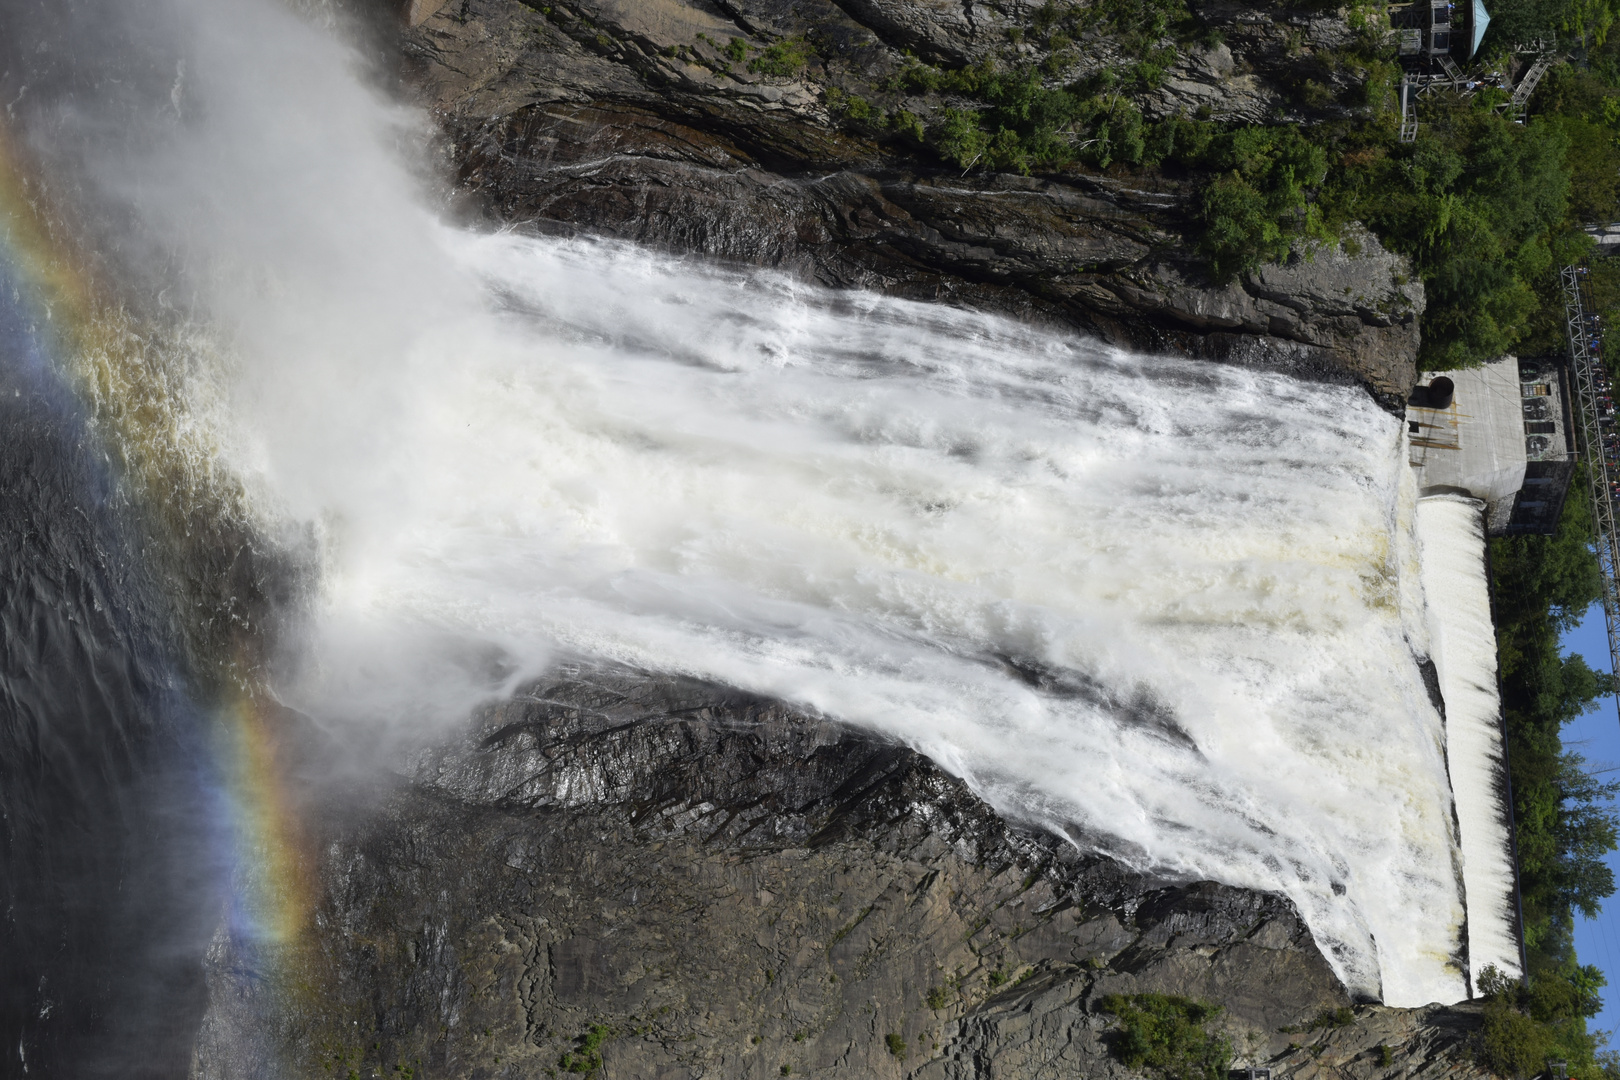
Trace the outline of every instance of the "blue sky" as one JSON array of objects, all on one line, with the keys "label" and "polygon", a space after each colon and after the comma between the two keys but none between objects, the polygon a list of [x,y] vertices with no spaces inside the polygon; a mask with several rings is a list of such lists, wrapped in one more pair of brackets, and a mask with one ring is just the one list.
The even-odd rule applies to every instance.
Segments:
[{"label": "blue sky", "polygon": [[[1603,991],[1604,1011],[1591,1022],[1591,1027],[1613,1032],[1620,1028],[1620,894],[1610,898],[1596,920],[1578,919],[1575,931],[1576,952],[1582,963],[1598,965],[1607,975],[1610,985]],[[1614,698],[1604,698],[1597,707],[1564,728],[1564,745],[1581,753],[1591,765],[1601,768],[1620,766],[1620,719]],[[1563,638],[1565,650],[1581,654],[1595,670],[1608,671],[1611,665],[1601,606],[1593,605],[1580,626]],[[1620,853],[1611,853],[1607,860],[1620,879]],[[1613,1038],[1610,1045],[1620,1045],[1620,1038]]]}]

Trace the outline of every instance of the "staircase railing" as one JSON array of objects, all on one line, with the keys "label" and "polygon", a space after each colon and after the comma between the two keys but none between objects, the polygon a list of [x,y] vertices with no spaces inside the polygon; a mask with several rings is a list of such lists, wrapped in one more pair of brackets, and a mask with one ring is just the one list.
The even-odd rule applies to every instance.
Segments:
[{"label": "staircase railing", "polygon": [[1526,74],[1515,88],[1510,101],[1498,107],[1504,111],[1513,114],[1521,114],[1542,78],[1557,60],[1556,56],[1549,54],[1542,54],[1534,62]]}]

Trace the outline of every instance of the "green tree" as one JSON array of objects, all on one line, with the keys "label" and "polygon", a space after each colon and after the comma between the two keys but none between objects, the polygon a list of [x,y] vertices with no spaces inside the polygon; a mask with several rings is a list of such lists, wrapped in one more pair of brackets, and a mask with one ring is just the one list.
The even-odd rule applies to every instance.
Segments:
[{"label": "green tree", "polygon": [[1354,211],[1391,247],[1411,257],[1428,291],[1420,360],[1430,368],[1446,368],[1493,357],[1512,349],[1524,336],[1529,318],[1542,304],[1531,283],[1546,278],[1554,270],[1555,237],[1566,229],[1570,179],[1566,158],[1568,138],[1555,123],[1536,121],[1526,127],[1488,109],[1435,106],[1440,112],[1412,147],[1385,159],[1372,184],[1363,184]]},{"label": "green tree", "polygon": [[[1620,818],[1613,801],[1620,792],[1620,782],[1598,779],[1579,754],[1567,751],[1561,755],[1558,785],[1559,811],[1555,828],[1558,863],[1554,874],[1556,902],[1579,911],[1588,918],[1597,918],[1602,900],[1615,893],[1615,879],[1612,869],[1603,861],[1606,854],[1616,849]],[[1576,692],[1588,702],[1611,689],[1609,675],[1587,672]]]},{"label": "green tree", "polygon": [[1329,239],[1314,198],[1327,176],[1327,153],[1291,127],[1242,127],[1211,141],[1200,157],[1219,172],[1203,192],[1200,209],[1204,229],[1200,249],[1209,258],[1213,275],[1223,282],[1264,262],[1282,260],[1296,238]]},{"label": "green tree", "polygon": [[[1577,755],[1562,748],[1561,728],[1614,689],[1612,675],[1593,671],[1579,655],[1564,655],[1559,637],[1581,619],[1599,595],[1601,582],[1592,548],[1590,509],[1581,492],[1586,477],[1578,472],[1555,535],[1493,539],[1491,543],[1492,593],[1497,625],[1499,668],[1511,770],[1525,944],[1530,963],[1530,989],[1510,1002],[1515,1010],[1558,1029],[1548,1036],[1571,1061],[1592,1062],[1593,1049],[1582,1019],[1594,1010],[1600,973],[1577,964],[1572,943],[1574,912],[1590,912],[1615,891],[1615,880],[1602,858],[1616,847],[1620,825],[1612,800],[1620,784],[1601,778]],[[1527,1046],[1521,1021],[1503,1014],[1494,1021],[1498,1035],[1520,1050]]]}]

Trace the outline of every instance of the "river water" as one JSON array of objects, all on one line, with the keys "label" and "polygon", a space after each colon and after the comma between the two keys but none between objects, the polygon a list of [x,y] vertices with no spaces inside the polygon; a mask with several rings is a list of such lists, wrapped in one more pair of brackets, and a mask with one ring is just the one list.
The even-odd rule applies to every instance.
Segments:
[{"label": "river water", "polygon": [[12,302],[17,282],[0,271],[0,915],[0,1075],[170,1078],[184,1073],[206,998],[198,959],[223,898],[223,869],[212,834],[214,788],[201,729],[186,688],[184,648],[162,583],[151,573],[139,525],[86,424],[85,412],[52,368],[32,317]]}]

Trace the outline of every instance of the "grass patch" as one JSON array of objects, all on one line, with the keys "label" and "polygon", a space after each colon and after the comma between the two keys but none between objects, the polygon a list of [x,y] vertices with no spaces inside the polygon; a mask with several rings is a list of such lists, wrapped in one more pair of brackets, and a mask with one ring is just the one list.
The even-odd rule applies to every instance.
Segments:
[{"label": "grass patch", "polygon": [[781,40],[767,47],[746,65],[749,72],[777,77],[792,77],[803,71],[815,55],[815,49],[804,36],[792,36]]},{"label": "grass patch", "polygon": [[1349,1007],[1341,1007],[1331,1010],[1324,1009],[1314,1017],[1307,1027],[1308,1030],[1329,1029],[1335,1029],[1349,1026],[1354,1023],[1355,1018],[1353,1010]]},{"label": "grass patch", "polygon": [[850,922],[835,932],[832,936],[828,946],[829,950],[839,943],[867,918],[874,909],[873,905],[868,905]]}]

